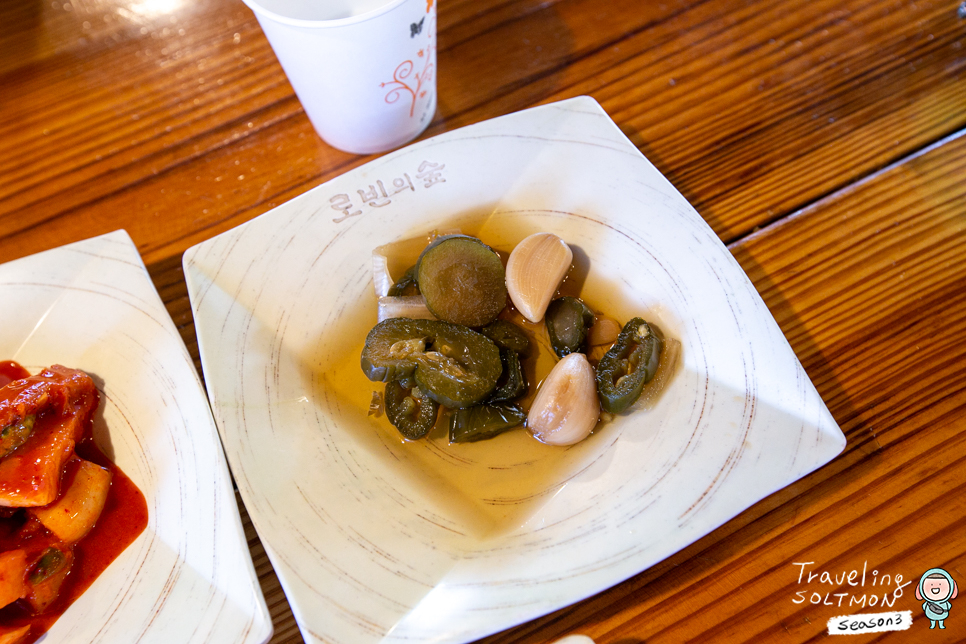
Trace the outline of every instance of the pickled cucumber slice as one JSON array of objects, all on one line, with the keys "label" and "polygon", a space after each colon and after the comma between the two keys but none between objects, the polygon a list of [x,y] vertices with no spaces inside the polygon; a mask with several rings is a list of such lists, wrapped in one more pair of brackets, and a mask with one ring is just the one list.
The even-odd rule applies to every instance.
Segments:
[{"label": "pickled cucumber slice", "polygon": [[429,309],[440,320],[472,327],[480,327],[493,321],[506,305],[507,297],[504,267],[498,254],[478,239],[463,235],[452,235],[439,238],[424,250],[417,263],[417,282]]}]

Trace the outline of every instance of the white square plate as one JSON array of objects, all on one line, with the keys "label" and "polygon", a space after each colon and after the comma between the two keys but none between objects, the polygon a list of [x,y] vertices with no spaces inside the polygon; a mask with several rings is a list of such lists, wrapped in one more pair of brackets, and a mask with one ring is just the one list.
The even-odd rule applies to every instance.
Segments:
[{"label": "white square plate", "polygon": [[[692,542],[759,500],[827,462],[844,448],[844,438],[749,279],[701,217],[625,137],[592,98],[578,98],[487,121],[414,144],[345,174],[253,220],[187,251],[184,262],[212,407],[240,492],[288,596],[304,638],[312,642],[465,642],[524,622],[617,584]],[[456,226],[505,251],[531,232],[552,231],[573,245],[590,303],[624,321],[636,313],[653,320],[683,347],[677,371],[653,409],[619,417],[576,447],[561,449],[538,445],[521,430],[484,443],[448,447],[441,438],[402,445],[385,419],[365,416],[373,386],[361,374],[358,351],[376,319],[371,273],[371,250],[382,244]]]},{"label": "white square plate", "polygon": [[14,359],[32,372],[56,363],[91,373],[101,393],[101,403],[94,422],[95,440],[144,494],[148,509],[148,526],[49,630],[44,644],[95,642],[123,644],[259,644],[271,637],[271,621],[254,572],[225,461],[204,392],[183,341],[152,284],[138,252],[125,231],[117,231],[0,265],[0,359]]}]

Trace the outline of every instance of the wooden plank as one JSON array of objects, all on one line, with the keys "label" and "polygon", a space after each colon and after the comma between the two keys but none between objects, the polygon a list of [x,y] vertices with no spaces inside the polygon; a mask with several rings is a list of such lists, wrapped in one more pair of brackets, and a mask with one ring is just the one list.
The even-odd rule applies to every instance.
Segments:
[{"label": "wooden plank", "polygon": [[[692,202],[724,240],[733,240],[966,125],[966,48],[955,3],[837,2],[788,3],[771,1],[745,4],[716,2],[692,3],[686,10],[662,13],[650,3],[646,9],[597,4],[594,9],[566,1],[515,25],[513,47],[524,47],[530,66],[540,65],[531,78],[495,81],[486,87],[486,102],[445,122],[448,127],[583,93],[596,97],[630,138]],[[441,54],[440,72],[489,80],[478,52],[486,35]],[[558,61],[544,53],[555,48],[566,50]],[[467,84],[451,80],[449,87],[468,92]],[[569,46],[560,45],[560,29],[572,40]],[[497,64],[509,67],[511,54]],[[479,67],[467,70],[467,60]],[[558,26],[542,28],[540,21]]]},{"label": "wooden plank", "polygon": [[[683,3],[595,2],[589,0],[525,1],[491,0],[440,6],[440,109],[429,134],[544,102],[581,94],[595,95],[634,141],[684,193],[723,238],[730,241],[966,124],[963,34],[954,2],[898,3],[893,0],[824,0],[804,5],[787,0],[749,3],[725,0]],[[234,0],[212,0],[155,16],[121,14],[121,2],[90,5],[93,20],[59,16],[54,27],[62,42],[85,38],[84,22],[117,21],[84,45],[52,46],[0,77],[0,156],[0,261],[124,226],[150,263],[181,253],[188,246],[246,220],[366,160],[331,149],[316,138],[249,10]],[[43,28],[20,18],[36,34]],[[3,44],[20,42],[8,33]]]},{"label": "wooden plank", "polygon": [[[232,8],[193,24],[183,37],[173,30],[160,42],[169,26],[159,19],[141,36],[137,20],[131,19],[126,29],[136,34],[108,49],[99,47],[75,56],[57,56],[38,68],[28,67],[2,78],[10,91],[0,96],[0,199],[4,212],[17,214],[0,219],[5,235],[33,229],[63,213],[94,205],[106,195],[139,188],[140,184],[170,168],[244,138],[251,129],[300,112],[300,108],[253,18],[242,5],[231,3]],[[121,211],[114,219],[134,219]],[[114,23],[123,19],[107,11]]]},{"label": "wooden plank", "polygon": [[[862,608],[849,603],[886,594],[896,610],[913,610],[915,630],[929,628],[913,592],[920,575],[931,567],[944,567],[960,579],[966,570],[966,474],[966,370],[966,266],[961,259],[966,243],[966,131],[733,245],[730,249],[759,290],[848,439],[846,451],[829,465],[766,499],[677,555],[605,593],[536,621],[482,641],[494,644],[535,644],[572,632],[584,632],[601,644],[635,642],[811,641],[820,637],[830,616],[891,609]],[[799,581],[799,563],[815,562],[808,570],[829,571],[832,577],[868,566],[865,587]],[[891,576],[885,589],[871,584],[880,574]],[[896,575],[911,583],[896,597]],[[896,633],[886,641],[909,641],[910,633]]]}]

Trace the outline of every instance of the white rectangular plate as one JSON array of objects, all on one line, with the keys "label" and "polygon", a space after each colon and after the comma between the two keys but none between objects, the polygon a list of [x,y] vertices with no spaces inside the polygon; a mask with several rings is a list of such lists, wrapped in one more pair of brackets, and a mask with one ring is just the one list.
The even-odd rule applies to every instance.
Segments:
[{"label": "white rectangular plate", "polygon": [[272,626],[250,558],[226,464],[203,389],[184,344],[153,285],[138,252],[125,231],[114,232],[0,265],[0,359],[14,359],[32,372],[55,363],[89,372],[100,390],[101,404],[94,421],[95,440],[146,497],[148,526],[49,630],[44,644],[95,642],[126,644],[261,644],[271,636]]},{"label": "white rectangular plate", "polygon": [[[759,500],[830,460],[844,448],[844,438],[761,299],[732,256],[691,206],[625,137],[592,98],[577,98],[480,123],[409,146],[347,173],[252,221],[188,250],[184,262],[212,407],[239,489],[288,596],[304,638],[312,642],[465,642],[523,622],[615,585],[692,542]],[[440,437],[403,445],[384,418],[367,418],[366,407],[374,389],[358,369],[359,351],[376,318],[370,252],[382,244],[456,226],[505,251],[531,232],[550,231],[572,244],[589,301],[623,321],[642,314],[682,343],[678,370],[653,408],[621,416],[575,447],[563,449],[538,445],[521,430],[484,443],[448,447]]]}]

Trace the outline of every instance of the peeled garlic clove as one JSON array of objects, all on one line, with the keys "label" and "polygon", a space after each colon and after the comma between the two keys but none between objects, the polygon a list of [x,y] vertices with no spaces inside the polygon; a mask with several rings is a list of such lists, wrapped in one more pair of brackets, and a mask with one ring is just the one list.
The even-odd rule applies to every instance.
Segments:
[{"label": "peeled garlic clove", "polygon": [[549,373],[537,393],[527,418],[527,427],[539,441],[553,445],[568,445],[581,441],[589,435],[598,421],[600,411],[594,369],[582,353],[572,353],[560,360]]},{"label": "peeled garlic clove", "polygon": [[608,344],[613,344],[617,339],[621,330],[621,325],[612,319],[604,317],[598,317],[588,333],[587,339],[587,343],[590,347]]},{"label": "peeled garlic clove", "polygon": [[521,241],[512,251],[506,267],[506,276],[507,290],[514,305],[528,320],[535,323],[540,322],[561,281],[570,269],[573,257],[571,249],[562,239],[551,233],[535,233]]}]

